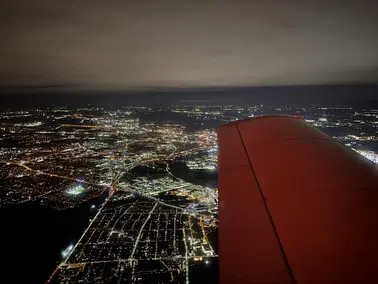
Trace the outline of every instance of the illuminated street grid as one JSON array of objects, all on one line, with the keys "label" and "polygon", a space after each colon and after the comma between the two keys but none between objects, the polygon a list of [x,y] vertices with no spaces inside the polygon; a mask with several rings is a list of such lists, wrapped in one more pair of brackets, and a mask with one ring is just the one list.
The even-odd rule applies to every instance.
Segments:
[{"label": "illuminated street grid", "polygon": [[[156,162],[165,163],[165,174],[169,169],[168,163],[179,157],[189,157],[195,155],[204,169],[216,170],[214,164],[216,160],[216,132],[212,129],[186,131],[184,126],[172,123],[155,123],[147,121],[141,123],[138,115],[150,111],[142,107],[136,107],[131,109],[114,111],[102,109],[90,109],[70,110],[64,109],[3,112],[0,116],[0,207],[33,201],[59,209],[63,209],[76,206],[95,197],[118,190],[118,179],[129,171],[140,166],[149,166]],[[162,184],[157,179],[155,190],[160,193],[160,187],[173,180],[166,179]],[[139,176],[136,181],[143,182],[147,177]],[[177,189],[182,185],[183,181],[175,181]],[[122,181],[122,185],[127,186],[130,179]]]},{"label": "illuminated street grid", "polygon": [[[56,276],[52,279],[50,283],[181,283],[185,283],[185,278],[182,260],[160,260],[140,261],[137,263],[131,263],[121,260],[120,261],[102,262],[95,262],[84,264],[76,264],[63,266],[56,272]],[[133,282],[131,279],[135,279]]]},{"label": "illuminated street grid", "polygon": [[189,214],[182,209],[164,205],[155,201],[139,197],[133,198],[131,193],[117,192],[106,204],[90,225],[72,252],[56,271],[50,282],[55,283],[71,283],[80,280],[90,284],[97,279],[103,281],[104,274],[109,273],[108,277],[113,281],[118,281],[134,283],[144,283],[156,278],[161,283],[167,282],[178,283],[188,280],[189,260],[200,261],[205,265],[209,260],[216,255],[207,237],[207,232],[216,226],[216,219],[212,216]]},{"label": "illuminated street grid", "polygon": [[[378,110],[353,108],[340,106],[326,107],[309,106],[305,107],[282,106],[273,108],[262,105],[229,106],[189,105],[161,107],[127,107],[117,110],[101,108],[63,109],[65,108],[22,111],[3,111],[0,115],[0,208],[24,202],[34,201],[60,209],[72,207],[110,191],[112,183],[122,171],[154,162],[168,163],[179,157],[184,157],[186,167],[190,170],[217,170],[217,146],[215,128],[222,123],[238,119],[266,114],[290,114],[301,115],[310,123],[351,147],[374,162],[378,161],[376,145],[378,124]],[[192,130],[170,118],[174,114],[189,120]],[[74,187],[81,183],[85,190],[80,194],[61,194]],[[158,122],[153,120],[161,114],[165,114],[166,120]],[[141,176],[140,183],[148,178]]]},{"label": "illuminated street grid", "polygon": [[[218,202],[216,185],[202,181],[199,177],[211,175],[216,178],[217,166],[217,144],[215,128],[222,123],[238,119],[266,114],[290,114],[303,116],[306,121],[337,139],[374,162],[378,162],[377,150],[378,110],[356,109],[342,106],[324,107],[311,106],[305,107],[286,106],[274,108],[261,105],[229,106],[180,105],[163,107],[124,107],[118,110],[99,108],[30,110],[26,111],[6,111],[0,114],[0,208],[27,202],[33,202],[63,210],[97,198],[106,198],[101,206],[91,205],[97,214],[78,242],[62,249],[62,262],[52,274],[49,281],[55,283],[189,283],[192,267],[206,268],[216,261],[217,255],[211,235],[216,235]],[[169,117],[178,116],[184,120],[179,123]]]}]

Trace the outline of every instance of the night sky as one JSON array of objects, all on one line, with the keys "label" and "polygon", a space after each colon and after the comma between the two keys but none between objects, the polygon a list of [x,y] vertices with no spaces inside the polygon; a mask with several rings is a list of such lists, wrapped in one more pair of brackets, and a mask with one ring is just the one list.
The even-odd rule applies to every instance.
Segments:
[{"label": "night sky", "polygon": [[35,86],[60,86],[76,89],[102,90],[106,89],[129,90],[136,88],[214,86],[257,86],[356,83],[361,82],[378,82],[378,2],[371,0],[339,1],[335,0],[301,1],[259,1],[235,0],[226,1],[140,0],[102,0],[80,1],[31,0],[6,0],[1,2],[0,15],[0,85]]}]

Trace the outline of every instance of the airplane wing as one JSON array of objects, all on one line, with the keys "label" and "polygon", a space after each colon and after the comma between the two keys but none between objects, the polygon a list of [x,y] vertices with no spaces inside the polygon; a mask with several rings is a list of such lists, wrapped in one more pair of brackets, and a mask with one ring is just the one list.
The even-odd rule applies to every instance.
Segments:
[{"label": "airplane wing", "polygon": [[219,252],[220,280],[222,284],[237,283],[378,283],[378,170],[374,164],[353,151],[297,117],[280,115],[261,117],[237,121],[223,125],[218,130],[219,154],[218,158],[219,176]]}]

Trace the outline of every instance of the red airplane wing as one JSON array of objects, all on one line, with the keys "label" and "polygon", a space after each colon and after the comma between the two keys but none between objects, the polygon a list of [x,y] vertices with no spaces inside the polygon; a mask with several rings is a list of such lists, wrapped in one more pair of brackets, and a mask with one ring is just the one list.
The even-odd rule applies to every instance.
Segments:
[{"label": "red airplane wing", "polygon": [[233,122],[222,126],[218,129],[219,151],[219,242],[220,280],[221,284],[232,283],[378,283],[378,171],[375,165],[350,149],[308,124],[304,120],[291,116],[267,116]]}]

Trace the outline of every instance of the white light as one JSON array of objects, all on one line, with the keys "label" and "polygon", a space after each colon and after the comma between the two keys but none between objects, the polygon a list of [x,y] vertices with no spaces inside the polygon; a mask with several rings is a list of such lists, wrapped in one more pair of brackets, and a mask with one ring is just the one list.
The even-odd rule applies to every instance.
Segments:
[{"label": "white light", "polygon": [[72,244],[70,245],[66,248],[66,249],[61,252],[62,257],[65,258],[67,257],[72,250],[74,246]]},{"label": "white light", "polygon": [[378,164],[378,155],[372,151],[364,150],[358,150],[351,148],[355,151],[366,158],[375,163]]},{"label": "white light", "polygon": [[66,191],[67,194],[72,195],[74,196],[79,195],[85,191],[85,189],[80,183],[76,185],[71,188],[70,188],[67,190]]}]

